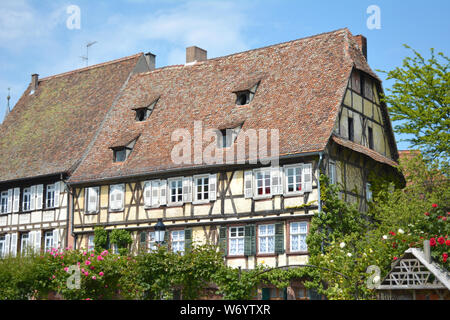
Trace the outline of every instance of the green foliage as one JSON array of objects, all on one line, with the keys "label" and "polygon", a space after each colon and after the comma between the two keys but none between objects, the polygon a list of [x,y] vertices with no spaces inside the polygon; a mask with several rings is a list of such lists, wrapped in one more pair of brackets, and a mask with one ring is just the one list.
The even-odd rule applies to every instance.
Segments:
[{"label": "green foliage", "polygon": [[108,249],[108,232],[102,227],[96,227],[94,230],[94,241],[95,251],[98,252]]},{"label": "green foliage", "polygon": [[119,254],[124,255],[128,254],[128,249],[129,245],[133,242],[130,232],[126,230],[122,229],[115,229],[111,231],[110,236],[110,243],[112,244],[116,244],[118,248]]},{"label": "green foliage", "polygon": [[[433,159],[442,158],[444,166],[448,168],[448,163],[450,140],[450,133],[448,129],[450,125],[450,75],[448,71],[450,67],[450,59],[439,51],[436,57],[433,47],[430,51],[431,57],[427,60],[419,53],[412,49],[414,55],[403,60],[402,66],[388,72],[380,70],[379,71],[387,74],[387,79],[396,81],[389,90],[390,94],[383,97],[383,101],[390,105],[388,110],[394,121],[399,121],[395,128],[396,133],[412,134],[414,138],[408,139],[414,147],[418,147],[422,149],[427,157]],[[411,49],[409,46],[405,45],[406,48]]]}]

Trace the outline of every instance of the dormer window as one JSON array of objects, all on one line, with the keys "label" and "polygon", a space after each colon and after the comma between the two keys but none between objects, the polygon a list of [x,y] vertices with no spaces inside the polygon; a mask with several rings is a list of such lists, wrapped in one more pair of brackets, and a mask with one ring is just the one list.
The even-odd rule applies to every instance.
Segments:
[{"label": "dormer window", "polygon": [[135,139],[126,145],[124,146],[120,146],[110,147],[113,151],[113,161],[116,162],[123,162],[127,160],[131,153],[137,140],[137,138],[135,138]]},{"label": "dormer window", "polygon": [[241,129],[242,125],[242,124],[238,126],[233,128],[229,128],[218,130],[217,134],[218,136],[217,142],[219,148],[226,148],[231,147],[231,146],[235,141]]},{"label": "dormer window", "polygon": [[138,108],[134,109],[135,113],[136,113],[135,118],[136,121],[141,122],[147,120],[150,116],[159,98],[158,98],[148,106],[143,108]]},{"label": "dormer window", "polygon": [[254,86],[247,90],[235,91],[236,97],[236,105],[246,105],[250,103],[253,99],[259,84],[259,82],[254,85]]}]

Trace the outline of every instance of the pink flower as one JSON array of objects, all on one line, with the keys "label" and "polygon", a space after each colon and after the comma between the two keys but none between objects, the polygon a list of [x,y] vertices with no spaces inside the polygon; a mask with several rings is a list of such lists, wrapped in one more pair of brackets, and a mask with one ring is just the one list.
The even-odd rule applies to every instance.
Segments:
[{"label": "pink flower", "polygon": [[92,276],[92,279],[95,280],[96,280],[96,276]]},{"label": "pink flower", "polygon": [[99,272],[99,276],[103,276],[105,274],[103,272]]},{"label": "pink flower", "polygon": [[68,272],[68,267],[65,267],[64,270],[66,272]]},{"label": "pink flower", "polygon": [[100,254],[103,256],[107,255],[109,253],[107,252],[109,251],[105,250]]},{"label": "pink flower", "polygon": [[393,259],[394,261],[398,259],[398,257],[394,256]]},{"label": "pink flower", "polygon": [[97,258],[98,261],[104,260],[104,259],[100,254]]},{"label": "pink flower", "polygon": [[91,266],[90,269],[93,270],[96,268],[93,266]]},{"label": "pink flower", "polygon": [[83,252],[83,256],[86,256],[87,252]]},{"label": "pink flower", "polygon": [[85,261],[86,266],[87,265],[90,265],[91,263],[91,261]]},{"label": "pink flower", "polygon": [[94,257],[94,253],[93,254],[92,252],[91,257]]},{"label": "pink flower", "polygon": [[54,275],[52,275],[52,279],[55,279],[57,277]]}]

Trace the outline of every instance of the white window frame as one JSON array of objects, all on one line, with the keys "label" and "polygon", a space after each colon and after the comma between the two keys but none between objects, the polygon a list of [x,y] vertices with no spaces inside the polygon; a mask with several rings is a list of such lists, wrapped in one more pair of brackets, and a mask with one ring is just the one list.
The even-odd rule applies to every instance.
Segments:
[{"label": "white window frame", "polygon": [[[238,226],[234,227],[229,227],[229,236],[228,255],[231,256],[240,256],[244,255],[245,251],[245,227],[243,226]],[[232,253],[232,242],[236,241],[236,251]],[[239,247],[242,242],[242,249],[240,252]]]},{"label": "white window frame", "polygon": [[[54,247],[54,235],[53,230],[49,231],[45,231],[44,234],[44,248],[45,252],[49,251],[50,250]],[[51,246],[48,246],[47,244],[47,240],[50,240],[51,242]]]},{"label": "white window frame", "polygon": [[[209,196],[210,192],[209,187],[210,177],[209,173],[204,175],[193,175],[194,185],[193,191],[194,195],[193,194],[194,198],[193,204],[199,204],[208,203],[210,202],[210,198]],[[203,195],[201,200],[198,197],[198,179],[202,179],[202,187],[201,194]],[[207,195],[207,199],[203,198],[205,194]],[[206,185],[205,183],[205,179],[207,179]],[[205,186],[206,188],[207,191],[205,191]]]},{"label": "white window frame", "polygon": [[[262,225],[258,225],[258,253],[263,254],[274,254],[275,252],[275,224],[260,224]],[[271,251],[269,251],[269,246],[270,238],[272,238],[272,240],[273,246]],[[261,244],[264,242],[266,250],[262,251],[261,248]],[[270,226],[272,230],[269,233],[269,228]],[[263,229],[265,229],[264,233]]]},{"label": "white window frame", "polygon": [[[272,197],[272,171],[270,167],[265,168],[253,169],[253,181],[254,195],[254,199],[267,199]],[[263,188],[264,194],[259,195],[258,192],[258,180],[257,175],[261,173],[264,174],[263,183]],[[267,187],[265,183],[267,178],[264,176],[268,173],[269,175],[269,183],[268,187],[270,188],[270,193],[265,193],[265,190]]]},{"label": "white window frame", "polygon": [[[182,205],[183,203],[183,177],[178,177],[176,178],[170,178],[167,180],[168,188],[168,206],[175,206]],[[177,182],[177,188],[176,186],[177,191],[175,196],[177,201],[172,201],[172,182]],[[178,199],[181,198],[179,202]]]},{"label": "white window frame", "polygon": [[[292,165],[287,165],[283,166],[284,172],[284,184],[283,182],[284,191],[283,195],[286,196],[300,195],[304,194],[303,185],[303,164],[290,164]],[[293,169],[295,173],[295,170],[298,169],[300,170],[300,184],[301,190],[296,190],[289,192],[289,190],[288,185],[289,187],[288,178],[289,178],[288,171],[289,169]],[[298,182],[294,181],[294,190],[297,183]],[[294,173],[294,179],[296,176]]]},{"label": "white window frame", "polygon": [[173,230],[175,231],[171,231],[170,236],[171,234],[171,248],[174,253],[181,252],[179,253],[184,253],[185,249],[185,231],[183,230]]},{"label": "white window frame", "polygon": [[[86,196],[85,205],[85,212],[93,214],[93,213],[97,213],[99,212],[100,202],[99,204],[100,194],[100,188],[98,187],[89,187],[85,189],[87,190],[86,191],[85,198]],[[96,193],[97,197],[96,198],[96,208],[94,211],[90,210],[89,211],[90,196],[91,198],[90,192],[92,189],[96,189]]]},{"label": "white window frame", "polygon": [[[120,211],[124,210],[125,196],[125,184],[117,184],[115,185],[110,185],[109,190],[109,211],[117,212]],[[121,204],[120,208],[115,208],[111,207],[111,196],[117,193],[121,193],[122,197],[121,198]]]},{"label": "white window frame", "polygon": [[[45,204],[45,208],[55,208],[55,198],[56,188],[55,184],[48,184],[46,187],[46,193]],[[50,200],[50,205],[49,203]],[[49,196],[50,195],[52,196]]]},{"label": "white window frame", "polygon": [[[20,251],[23,256],[27,251],[27,247],[28,249],[30,246],[30,233],[22,233],[20,236],[20,243],[21,247]],[[26,236],[26,239],[23,237]]]},{"label": "white window frame", "polygon": [[95,242],[94,244],[95,235],[91,234],[93,235],[89,235],[88,238],[87,251],[89,252],[93,252],[95,249]]},{"label": "white window frame", "polygon": [[366,201],[371,201],[373,197],[373,195],[371,189],[371,184],[368,182],[366,182]]},{"label": "white window frame", "polygon": [[0,194],[0,214],[4,214],[8,213],[8,191],[2,191]]},{"label": "white window frame", "polygon": [[154,251],[158,249],[158,247],[156,243],[155,235],[155,231],[151,231],[148,233],[147,250],[149,252]]},{"label": "white window frame", "polygon": [[0,258],[3,258],[6,254],[6,235],[0,235],[0,245],[1,243],[0,250]]},{"label": "white window frame", "polygon": [[[25,212],[27,211],[31,211],[31,201],[32,196],[31,187],[29,187],[23,189],[22,202],[22,211]],[[26,197],[28,198],[27,200],[26,202]]]},{"label": "white window frame", "polygon": [[[308,234],[308,230],[309,226],[308,227],[308,222],[300,221],[298,222],[291,222],[290,225],[290,240],[289,238],[290,244],[290,252],[307,252],[308,250],[307,244],[306,242],[306,238]],[[294,236],[298,236],[298,249],[296,250],[293,249],[293,242]],[[301,247],[301,236],[303,236],[304,234],[304,248]],[[293,232],[293,226],[297,224],[297,232]],[[301,232],[301,226],[305,226],[306,230],[305,232]]]}]

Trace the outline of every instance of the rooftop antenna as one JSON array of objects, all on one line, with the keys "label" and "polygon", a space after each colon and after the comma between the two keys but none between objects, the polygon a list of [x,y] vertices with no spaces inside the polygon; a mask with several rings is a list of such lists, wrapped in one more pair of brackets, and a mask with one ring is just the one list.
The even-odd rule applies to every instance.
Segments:
[{"label": "rooftop antenna", "polygon": [[89,47],[95,44],[96,43],[98,42],[96,41],[92,41],[94,42],[88,42],[86,45],[86,56],[80,56],[80,58],[82,58],[85,62],[86,60],[86,67],[88,66],[88,62],[89,56],[88,58]]}]

